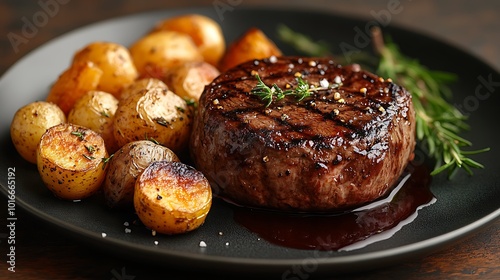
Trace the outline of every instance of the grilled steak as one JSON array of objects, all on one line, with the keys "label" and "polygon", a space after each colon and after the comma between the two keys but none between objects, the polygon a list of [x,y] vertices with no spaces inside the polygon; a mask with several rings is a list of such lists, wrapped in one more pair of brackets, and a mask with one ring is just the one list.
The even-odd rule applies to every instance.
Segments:
[{"label": "grilled steak", "polygon": [[[200,100],[195,120],[190,143],[191,156],[196,167],[208,177],[214,189],[214,194],[240,205],[294,211],[332,211],[361,205],[384,196],[398,179],[413,156],[415,141],[415,117],[410,93],[400,86],[363,70],[357,65],[342,66],[327,58],[274,57],[269,59],[250,61],[224,72],[205,88]],[[293,95],[273,102],[269,105],[250,91],[257,85],[256,72],[267,86],[276,85],[283,89],[296,88],[299,76],[310,85],[322,88],[299,102]]]}]

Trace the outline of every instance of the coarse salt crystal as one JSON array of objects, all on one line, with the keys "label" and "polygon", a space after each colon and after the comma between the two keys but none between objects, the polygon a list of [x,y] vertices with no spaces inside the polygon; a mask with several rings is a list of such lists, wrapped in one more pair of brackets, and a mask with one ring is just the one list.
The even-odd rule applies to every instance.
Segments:
[{"label": "coarse salt crystal", "polygon": [[101,232],[101,234],[104,239],[107,235],[107,234],[103,232],[102,234]]},{"label": "coarse salt crystal", "polygon": [[131,231],[131,229],[127,228],[125,228],[125,233],[130,233]]},{"label": "coarse salt crystal", "polygon": [[325,79],[321,79],[323,80],[320,80],[320,86],[323,87],[327,88],[329,86],[329,82]]},{"label": "coarse salt crystal", "polygon": [[199,246],[200,247],[204,248],[208,246],[207,245],[204,241],[200,241]]}]

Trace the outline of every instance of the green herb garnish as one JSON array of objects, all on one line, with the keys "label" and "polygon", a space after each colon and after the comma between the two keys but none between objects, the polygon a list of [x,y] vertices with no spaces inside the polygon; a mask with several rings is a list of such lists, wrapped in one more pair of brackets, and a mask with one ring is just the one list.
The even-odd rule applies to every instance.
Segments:
[{"label": "green herb garnish", "polygon": [[281,40],[289,44],[299,52],[306,53],[311,56],[327,56],[331,55],[330,50],[330,46],[326,42],[320,41],[314,41],[309,37],[303,34],[296,32],[285,25],[278,25],[278,34]]},{"label": "green herb garnish", "polygon": [[[473,175],[472,168],[484,168],[483,165],[468,156],[488,151],[489,148],[467,151],[463,147],[473,146],[471,142],[459,136],[462,131],[469,129],[466,116],[448,102],[448,100],[452,94],[448,85],[456,80],[456,76],[451,73],[431,70],[420,64],[417,60],[409,58],[402,53],[397,45],[387,36],[385,43],[379,27],[374,27],[372,31],[372,38],[375,51],[377,55],[375,58],[367,52],[360,51],[356,57],[351,57],[356,63],[373,68],[375,73],[383,77],[391,78],[397,83],[403,86],[412,94],[414,107],[416,112],[416,136],[418,140],[425,144],[428,148],[427,154],[436,161],[436,165],[431,174],[435,175],[447,170],[449,179],[458,169],[463,168],[469,175]],[[331,56],[331,52],[324,42],[315,42],[308,37],[292,30],[281,24],[278,28],[278,34],[283,41],[292,45],[298,51],[311,56]]]},{"label": "green herb garnish", "polygon": [[82,154],[83,156],[84,157],[89,160],[91,160],[95,159],[95,157],[84,154]]},{"label": "green herb garnish", "polygon": [[152,142],[158,145],[160,145],[160,144],[155,138],[151,137],[149,137],[146,133],[145,136],[145,140],[151,141]]},{"label": "green herb garnish", "polygon": [[102,158],[101,161],[102,159],[103,166],[102,168],[104,169],[107,163],[111,160],[114,155],[115,154],[111,154],[110,156],[106,158]]},{"label": "green herb garnish", "polygon": [[107,110],[104,110],[100,112],[100,115],[104,117],[108,118],[111,116],[105,111]]},{"label": "green herb garnish", "polygon": [[258,81],[257,85],[251,90],[251,94],[258,96],[260,99],[266,102],[266,107],[268,107],[273,101],[273,97],[274,97],[278,100],[284,98],[284,92],[275,84],[274,84],[270,87],[265,84],[257,73],[254,76]]},{"label": "green herb garnish", "polygon": [[450,178],[461,167],[469,174],[473,174],[471,168],[485,168],[482,164],[467,157],[471,155],[486,152],[489,148],[467,151],[462,148],[472,146],[471,142],[459,136],[462,131],[469,129],[467,122],[467,117],[446,100],[453,95],[447,85],[456,80],[456,76],[451,73],[431,70],[421,64],[416,60],[403,55],[397,46],[388,36],[384,44],[379,28],[373,31],[376,52],[381,56],[376,73],[381,76],[392,77],[396,83],[403,85],[413,95],[413,102],[416,113],[416,135],[418,140],[426,144],[429,156],[436,160],[436,167],[430,174],[435,175],[447,169]]},{"label": "green herb garnish", "polygon": [[71,135],[77,136],[82,142],[84,140],[85,132],[78,130],[77,131],[73,131],[72,130]]},{"label": "green herb garnish", "polygon": [[262,100],[266,102],[266,108],[274,101],[278,101],[288,96],[294,96],[298,102],[299,102],[308,97],[313,93],[322,90],[326,90],[336,88],[341,84],[335,83],[329,84],[329,86],[312,86],[306,81],[301,77],[300,73],[296,73],[295,77],[297,84],[293,89],[289,84],[290,88],[284,90],[275,84],[269,86],[264,83],[259,75],[255,72],[254,77],[258,80],[257,85],[251,90],[251,94],[258,96]]},{"label": "green herb garnish", "polygon": [[85,145],[85,147],[89,153],[93,153],[95,150],[94,146],[88,145],[89,146]]},{"label": "green herb garnish", "polygon": [[197,104],[196,100],[189,98],[184,98],[185,103],[186,101],[187,106],[192,106],[196,107],[197,105]]}]

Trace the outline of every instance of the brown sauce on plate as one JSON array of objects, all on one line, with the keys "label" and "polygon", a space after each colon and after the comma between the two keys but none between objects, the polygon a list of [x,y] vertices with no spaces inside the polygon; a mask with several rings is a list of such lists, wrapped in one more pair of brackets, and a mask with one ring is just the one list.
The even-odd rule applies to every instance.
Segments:
[{"label": "brown sauce on plate", "polygon": [[395,228],[402,223],[409,223],[408,219],[415,218],[417,210],[432,203],[435,199],[429,188],[431,179],[429,172],[422,164],[418,166],[410,166],[389,195],[368,205],[339,213],[327,214],[294,214],[239,207],[234,207],[234,220],[238,223],[268,242],[290,248],[327,251],[328,250],[338,250]]}]

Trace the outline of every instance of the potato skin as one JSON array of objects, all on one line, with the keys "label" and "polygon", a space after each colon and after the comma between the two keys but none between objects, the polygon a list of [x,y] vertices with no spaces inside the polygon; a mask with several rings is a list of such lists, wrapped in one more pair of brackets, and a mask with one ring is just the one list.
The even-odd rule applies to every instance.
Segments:
[{"label": "potato skin", "polygon": [[191,37],[203,56],[204,61],[216,66],[224,53],[226,46],[225,39],[220,25],[216,21],[209,17],[199,14],[187,14],[169,18],[157,23],[153,30],[153,32],[164,30],[169,31],[175,31],[187,34]]},{"label": "potato skin", "polygon": [[66,118],[64,112],[56,105],[52,103],[43,101],[35,101],[24,106],[17,110],[12,120],[10,127],[10,135],[17,152],[27,161],[34,164],[37,162],[36,155],[37,146],[43,133],[50,127],[66,122]]},{"label": "potato skin", "polygon": [[106,174],[106,166],[103,159],[109,158],[105,146],[104,141],[100,135],[92,130],[84,127],[68,123],[62,123],[48,129],[42,136],[37,149],[37,167],[42,180],[48,189],[56,196],[62,199],[69,200],[78,200],[83,199],[92,195],[99,190]]},{"label": "potato skin", "polygon": [[193,111],[191,107],[187,105],[186,101],[171,91],[160,88],[152,88],[139,94],[131,95],[126,99],[121,101],[116,112],[113,125],[115,139],[120,147],[130,142],[138,140],[153,139],[160,144],[169,148],[176,153],[183,151],[187,146],[192,126]]},{"label": "potato skin", "polygon": [[241,63],[254,59],[261,59],[273,56],[281,56],[282,54],[281,50],[258,28],[250,28],[241,36],[235,41],[231,43],[231,44],[221,60],[219,66],[220,71],[223,72]]},{"label": "potato skin", "polygon": [[198,102],[199,99],[206,85],[212,82],[220,73],[216,67],[206,62],[188,62],[169,71],[166,76],[165,81],[171,90],[182,98],[191,102]]},{"label": "potato skin", "polygon": [[113,121],[114,115],[118,107],[118,99],[110,93],[99,91],[89,91],[76,101],[71,111],[69,112],[67,120],[71,123],[89,128],[101,134],[105,142],[107,151],[110,153],[114,153],[119,148],[114,138],[113,129]]},{"label": "potato skin", "polygon": [[148,140],[140,140],[128,143],[119,149],[108,162],[108,168],[106,177],[103,186],[103,192],[107,205],[111,208],[133,207],[133,198],[136,179],[151,162],[163,160],[180,162],[176,154],[172,150]]},{"label": "potato skin", "polygon": [[95,64],[103,73],[96,88],[96,90],[107,92],[112,94],[118,98],[123,87],[127,86],[136,80],[139,75],[128,49],[124,46],[113,42],[97,41],[98,42],[93,42],[76,52],[73,58],[73,64],[84,63],[89,61]]},{"label": "potato skin", "polygon": [[96,66],[93,62],[82,62],[73,64],[63,72],[52,86],[46,99],[46,101],[54,103],[59,106],[66,115],[67,115],[74,105],[76,101],[88,91],[96,89],[103,74],[103,71]]},{"label": "potato skin", "polygon": [[152,77],[162,79],[162,76],[170,69],[189,61],[203,61],[203,57],[193,41],[189,35],[173,31],[158,31],[144,36],[135,42],[129,49],[134,63],[139,73],[141,78]]},{"label": "potato skin", "polygon": [[212,202],[212,192],[208,181],[203,174],[192,167],[183,163],[179,162],[157,161],[150,164],[137,179],[135,187],[134,200],[134,207],[139,218],[144,225],[150,229],[163,234],[179,234],[191,231],[200,227],[204,222],[210,210]]},{"label": "potato skin", "polygon": [[159,87],[159,88],[168,89],[168,87],[162,80],[155,78],[140,78],[132,83],[132,84],[123,89],[121,94],[120,96],[120,100],[122,100],[127,98],[131,95],[138,93],[142,91],[146,91],[152,88]]}]

